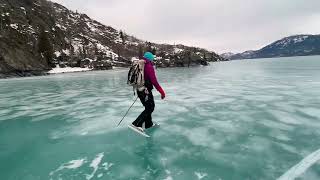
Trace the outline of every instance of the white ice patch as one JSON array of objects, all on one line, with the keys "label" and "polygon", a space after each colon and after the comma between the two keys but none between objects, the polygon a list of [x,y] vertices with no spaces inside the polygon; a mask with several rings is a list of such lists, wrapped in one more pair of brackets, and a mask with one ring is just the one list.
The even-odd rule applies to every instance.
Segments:
[{"label": "white ice patch", "polygon": [[307,108],[303,108],[300,110],[310,116],[316,117],[320,117],[320,112],[318,108],[308,107]]},{"label": "white ice patch", "polygon": [[101,153],[97,155],[95,159],[91,162],[90,167],[92,167],[94,169],[92,173],[90,175],[86,175],[86,179],[89,180],[93,178],[95,174],[98,169],[99,165],[101,161],[104,156],[104,153]]},{"label": "white ice patch", "polygon": [[304,123],[302,122],[295,117],[291,114],[283,111],[275,110],[270,110],[270,113],[277,118],[277,120],[282,122],[286,124],[291,124],[298,125]]},{"label": "white ice patch", "polygon": [[277,133],[273,136],[279,140],[285,141],[289,141],[292,139],[290,138],[286,135],[282,133]]},{"label": "white ice patch", "polygon": [[270,141],[267,139],[262,137],[254,136],[252,137],[250,137],[250,138],[244,147],[246,147],[248,149],[252,150],[256,152],[264,152],[269,150],[270,148]]},{"label": "white ice patch", "polygon": [[172,180],[174,179],[170,176],[168,176],[163,180]]},{"label": "white ice patch", "polygon": [[280,122],[269,120],[261,120],[260,123],[272,129],[277,129],[285,131],[293,131],[294,129],[294,127],[290,125],[284,124]]},{"label": "white ice patch", "polygon": [[102,164],[102,165],[107,172],[113,165],[113,163],[106,163],[108,162]]},{"label": "white ice patch", "polygon": [[173,180],[172,175],[171,177],[171,172],[169,170],[165,170],[165,171],[167,175],[167,177],[163,180]]},{"label": "white ice patch", "polygon": [[297,149],[292,146],[286,144],[280,143],[282,144],[278,143],[279,146],[286,151],[290,152],[291,153],[296,154],[298,152]]},{"label": "white ice patch", "polygon": [[193,128],[189,129],[183,128],[179,126],[172,125],[170,129],[174,131],[178,132],[178,134],[181,134],[188,138],[190,142],[194,145],[199,146],[209,147],[215,149],[220,149],[222,145],[222,142],[218,142],[214,140],[212,136],[210,134],[208,129],[204,127]]},{"label": "white ice patch", "polygon": [[75,169],[81,167],[82,165],[85,161],[84,159],[79,159],[81,160],[73,160],[68,163],[70,164],[66,164],[65,167],[65,168],[70,169]]},{"label": "white ice patch", "polygon": [[69,162],[62,165],[57,169],[51,172],[50,171],[50,176],[51,176],[55,173],[64,169],[76,169],[82,166],[86,161],[86,159],[78,159],[80,160],[75,160],[69,161]]},{"label": "white ice patch", "polygon": [[194,172],[198,179],[200,180],[204,178],[208,175],[207,173],[195,172]]},{"label": "white ice patch", "polygon": [[318,150],[309,155],[296,165],[294,166],[290,169],[284,174],[280,177],[279,176],[278,180],[293,180],[300,176],[308,169],[313,165],[319,161],[320,159],[320,149],[318,149]]},{"label": "white ice patch", "polygon": [[89,132],[85,131],[80,134],[83,136],[84,136],[88,134],[88,133]]}]

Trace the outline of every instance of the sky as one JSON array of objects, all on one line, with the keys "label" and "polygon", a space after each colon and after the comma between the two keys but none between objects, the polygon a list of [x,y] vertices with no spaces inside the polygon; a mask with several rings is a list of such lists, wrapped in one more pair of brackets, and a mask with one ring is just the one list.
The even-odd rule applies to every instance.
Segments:
[{"label": "sky", "polygon": [[51,0],[61,4],[72,10],[87,14],[90,17],[102,23],[123,31],[140,39],[158,43],[180,44],[201,47],[221,53],[228,52],[242,52],[248,50],[256,50],[275,41],[287,36],[299,34],[320,34],[320,0]]}]

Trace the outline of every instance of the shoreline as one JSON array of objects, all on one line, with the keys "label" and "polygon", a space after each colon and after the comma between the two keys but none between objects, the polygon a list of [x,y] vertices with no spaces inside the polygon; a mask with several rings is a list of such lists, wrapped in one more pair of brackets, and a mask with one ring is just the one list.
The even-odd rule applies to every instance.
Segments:
[{"label": "shoreline", "polygon": [[[0,73],[0,80],[4,79],[23,78],[30,77],[43,76],[47,76],[63,74],[78,73],[94,71],[110,71],[117,70],[128,69],[124,67],[114,67],[113,69],[105,70],[97,70],[86,68],[81,68],[77,67],[75,68],[67,67],[67,69],[65,68],[53,68],[52,70],[46,71],[30,71],[20,72],[4,73]],[[74,71],[71,70],[73,69]],[[65,71],[62,70],[67,70]],[[57,70],[58,69],[60,70]]]},{"label": "shoreline", "polygon": [[[0,80],[3,79],[22,78],[29,77],[44,76],[57,75],[61,74],[78,73],[94,71],[113,71],[120,70],[129,69],[129,67],[113,67],[112,69],[104,70],[96,70],[88,68],[83,68],[77,67],[71,68],[73,67],[67,67],[63,68],[57,67],[59,68],[54,68],[50,70],[40,71],[31,71],[19,72],[15,72],[4,74],[6,73],[0,73]],[[183,67],[177,66],[161,67],[157,66],[159,67],[155,67],[156,69],[171,68],[188,68],[187,66]],[[191,65],[190,68],[199,66],[203,66],[199,64],[196,65]],[[210,64],[212,62],[209,62],[209,66]]]}]

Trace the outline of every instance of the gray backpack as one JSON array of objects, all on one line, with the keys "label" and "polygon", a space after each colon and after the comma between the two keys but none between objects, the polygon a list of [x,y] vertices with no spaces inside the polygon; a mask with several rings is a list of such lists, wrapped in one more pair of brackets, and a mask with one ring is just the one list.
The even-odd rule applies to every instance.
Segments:
[{"label": "gray backpack", "polygon": [[127,84],[134,87],[133,88],[133,89],[135,93],[135,90],[141,91],[145,89],[144,71],[145,61],[143,60],[134,60],[132,64],[128,73],[128,77]]}]

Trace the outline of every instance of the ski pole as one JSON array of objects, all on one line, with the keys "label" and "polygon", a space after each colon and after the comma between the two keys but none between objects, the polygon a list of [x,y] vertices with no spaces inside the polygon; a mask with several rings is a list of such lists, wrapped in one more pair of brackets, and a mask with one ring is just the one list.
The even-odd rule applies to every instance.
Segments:
[{"label": "ski pole", "polygon": [[123,117],[120,121],[117,126],[119,126],[123,120],[127,115],[128,113],[135,103],[137,101],[138,97],[137,97],[133,103],[129,108]]}]

